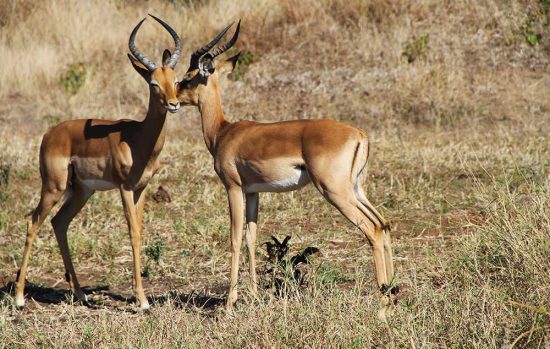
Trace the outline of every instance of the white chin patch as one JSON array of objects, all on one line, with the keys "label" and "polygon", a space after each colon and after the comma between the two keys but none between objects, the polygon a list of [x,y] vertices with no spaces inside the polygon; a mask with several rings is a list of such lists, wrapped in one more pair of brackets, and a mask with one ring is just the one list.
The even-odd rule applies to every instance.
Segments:
[{"label": "white chin patch", "polygon": [[249,193],[262,192],[283,192],[296,190],[304,186],[309,183],[309,176],[306,170],[304,169],[297,168],[292,176],[287,178],[275,181],[263,183],[256,183],[250,184],[245,186],[245,192]]}]

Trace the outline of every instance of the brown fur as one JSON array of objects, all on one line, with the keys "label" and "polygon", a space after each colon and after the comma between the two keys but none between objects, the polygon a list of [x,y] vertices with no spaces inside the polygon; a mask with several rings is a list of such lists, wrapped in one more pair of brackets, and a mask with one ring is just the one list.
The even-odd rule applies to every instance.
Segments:
[{"label": "brown fur", "polygon": [[69,224],[96,190],[107,190],[116,188],[120,190],[132,245],[134,265],[134,289],[136,297],[143,309],[149,307],[143,288],[141,278],[140,249],[143,209],[145,199],[144,190],[151,177],[157,172],[159,165],[158,157],[163,147],[166,133],[166,111],[176,112],[180,106],[175,91],[175,75],[172,69],[164,66],[150,72],[138,63],[131,56],[131,62],[135,69],[150,85],[149,109],[144,121],[121,120],[115,121],[92,119],[66,121],[49,130],[43,137],[40,153],[40,170],[42,182],[41,199],[29,222],[25,248],[16,288],[16,304],[23,307],[25,278],[33,240],[41,225],[54,205],[66,194],[67,199],[52,221],[53,228],[58,242],[71,289],[78,299],[86,302],[86,296],[80,288],[68,249],[67,232]]},{"label": "brown fur", "polygon": [[[231,277],[226,307],[230,311],[237,297],[238,266],[243,224],[243,192],[246,199],[247,240],[252,290],[256,292],[255,252],[259,192],[295,190],[311,181],[326,199],[365,234],[372,248],[377,281],[381,290],[386,290],[393,277],[393,262],[389,229],[385,220],[367,200],[361,188],[361,174],[366,165],[369,151],[368,140],[364,131],[336,121],[328,120],[300,120],[269,123],[242,121],[231,123],[226,120],[221,105],[221,98],[218,80],[220,72],[233,69],[237,60],[233,57],[218,64],[212,75],[205,78],[195,70],[188,72],[178,87],[178,98],[183,105],[196,105],[200,111],[204,139],[207,147],[214,158],[215,171],[227,189],[231,222]],[[386,306],[388,296],[384,294],[382,303]]]}]

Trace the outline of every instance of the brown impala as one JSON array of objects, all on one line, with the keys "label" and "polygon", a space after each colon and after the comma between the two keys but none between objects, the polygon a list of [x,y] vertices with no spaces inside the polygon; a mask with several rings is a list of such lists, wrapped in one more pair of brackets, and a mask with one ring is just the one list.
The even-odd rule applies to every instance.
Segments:
[{"label": "brown impala", "polygon": [[393,278],[393,265],[389,226],[384,218],[366,198],[361,186],[365,176],[369,147],[368,139],[364,131],[333,120],[302,120],[268,123],[261,123],[248,121],[228,122],[224,116],[218,79],[222,71],[233,71],[239,55],[218,62],[214,59],[232,47],[238,38],[240,23],[229,43],[210,51],[232,26],[227,27],[207,45],[192,54],[188,71],[178,85],[178,100],[184,105],[197,105],[201,115],[203,136],[207,147],[214,159],[214,168],[227,190],[231,223],[231,277],[226,307],[230,312],[237,298],[237,286],[239,257],[242,238],[244,196],[246,200],[247,243],[252,291],[256,293],[255,250],[259,197],[259,192],[280,192],[296,190],[312,182],[325,198],[365,234],[372,248],[377,282],[382,295],[382,303],[387,306],[393,294],[397,294],[397,287],[389,288]]},{"label": "brown impala", "polygon": [[134,43],[136,34],[145,19],[139,22],[132,32],[129,39],[130,61],[137,72],[145,79],[149,86],[149,109],[143,121],[122,120],[114,121],[94,119],[73,120],[64,122],[51,129],[44,135],[40,150],[40,172],[42,181],[41,198],[29,221],[25,246],[22,262],[17,278],[16,295],[16,305],[20,307],[24,305],[24,291],[25,279],[32,243],[41,225],[54,205],[65,195],[65,200],[61,208],[51,221],[64,263],[67,279],[73,292],[79,300],[86,302],[86,296],[79,285],[70,255],[67,240],[67,232],[69,224],[95,192],[116,189],[120,190],[133,251],[134,276],[133,288],[138,302],[143,309],[149,308],[142,284],[140,272],[140,237],[142,230],[142,220],[145,197],[144,190],[148,182],[159,168],[158,158],[165,141],[167,111],[174,113],[178,111],[180,105],[176,95],[176,78],[173,70],[181,53],[181,42],[175,31],[168,24],[153,16],[170,34],[176,43],[173,55],[166,49],[163,54],[163,65],[158,67],[138,51]]}]

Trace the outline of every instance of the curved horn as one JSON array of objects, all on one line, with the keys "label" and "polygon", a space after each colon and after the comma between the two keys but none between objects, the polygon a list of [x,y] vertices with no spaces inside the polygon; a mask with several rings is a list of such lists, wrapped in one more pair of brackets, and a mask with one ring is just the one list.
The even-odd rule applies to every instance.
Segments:
[{"label": "curved horn", "polygon": [[241,20],[239,20],[236,30],[232,38],[225,44],[217,48],[213,51],[211,53],[212,59],[217,56],[225,52],[233,46],[237,40],[239,33]]},{"label": "curved horn", "polygon": [[172,37],[175,43],[175,49],[166,65],[172,69],[176,66],[177,62],[180,57],[181,53],[181,41],[178,35],[169,25],[159,18],[158,18],[153,15],[149,14],[149,15],[162,25],[170,34]]},{"label": "curved horn", "polygon": [[201,48],[195,51],[191,56],[190,67],[197,67],[200,58],[206,53],[215,45],[219,42],[219,41],[227,32],[234,23],[232,23],[226,27],[211,41],[207,44]]},{"label": "curved horn", "polygon": [[155,63],[151,61],[138,51],[135,45],[135,37],[140,27],[145,20],[145,18],[139,22],[133,30],[130,36],[129,41],[129,49],[133,56],[140,62],[150,71],[152,71],[156,69],[156,67]]}]

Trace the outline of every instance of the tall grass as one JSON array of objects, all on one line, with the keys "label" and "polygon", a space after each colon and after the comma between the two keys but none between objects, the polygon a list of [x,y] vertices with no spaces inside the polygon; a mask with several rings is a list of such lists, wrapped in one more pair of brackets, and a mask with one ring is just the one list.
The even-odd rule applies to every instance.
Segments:
[{"label": "tall grass", "polygon": [[[474,194],[485,209],[483,224],[472,223],[471,233],[461,237],[443,254],[432,251],[426,260],[409,262],[406,273],[409,284],[388,325],[376,321],[377,298],[364,292],[370,282],[361,269],[347,275],[355,280],[351,287],[340,287],[332,269],[315,267],[308,288],[297,290],[287,297],[279,298],[262,290],[259,301],[247,296],[233,317],[227,317],[220,311],[202,310],[200,297],[190,301],[173,296],[155,307],[150,315],[133,315],[108,309],[96,310],[88,316],[74,305],[69,304],[58,310],[37,317],[21,318],[15,322],[10,306],[1,307],[0,337],[4,344],[64,347],[82,346],[87,347],[183,347],[196,348],[225,346],[258,348],[273,347],[283,348],[298,347],[310,348],[331,347],[361,348],[370,347],[468,347],[477,348],[517,346],[539,348],[545,347],[550,324],[550,285],[548,277],[548,261],[550,257],[547,181],[536,183],[523,179],[518,182],[522,189],[512,193],[509,183],[499,182],[481,186]],[[66,321],[69,326],[59,326],[59,321]],[[34,332],[30,337],[25,329],[30,329]]]},{"label": "tall grass", "polygon": [[[548,347],[550,283],[548,135],[550,131],[549,16],[547,1],[474,1],[284,0],[58,1],[0,0],[0,286],[0,348],[37,347],[131,348],[163,347],[338,348],[401,347],[426,348]],[[78,274],[96,307],[91,309],[72,302],[63,278],[64,272],[55,239],[46,223],[37,239],[30,264],[28,306],[23,312],[14,310],[10,291],[24,243],[24,215],[37,203],[39,191],[38,152],[41,134],[61,120],[85,117],[142,119],[147,105],[146,85],[127,63],[127,40],[132,27],[149,12],[167,20],[182,37],[184,54],[175,71],[179,76],[187,69],[188,55],[232,21],[243,18],[238,48],[246,53],[238,74],[222,81],[224,109],[230,119],[275,120],[324,117],[341,120],[365,129],[373,143],[367,185],[369,197],[393,223],[397,276],[402,289],[400,301],[387,325],[375,319],[378,305],[369,250],[357,232],[312,188],[288,194],[264,194],[260,203],[260,241],[292,234],[291,254],[313,245],[323,253],[312,261],[308,288],[287,285],[293,292],[284,298],[263,287],[257,300],[246,292],[246,267],[242,265],[241,301],[233,318],[225,316],[221,306],[228,282],[229,250],[226,198],[203,143],[196,111],[187,109],[169,119],[170,133],[161,158],[164,166],[151,184],[152,191],[160,184],[170,193],[172,203],[147,202],[143,253],[148,253],[146,288],[154,304],[151,314],[135,313],[131,300],[131,254],[118,193],[96,194],[70,227],[69,239]],[[138,34],[137,45],[148,57],[159,61],[162,50],[173,45],[170,37],[155,21],[147,21]],[[260,273],[267,283],[264,246],[257,248]]]},{"label": "tall grass", "polygon": [[[146,99],[141,92],[144,84],[131,69],[125,56],[129,32],[141,17],[153,13],[167,20],[182,36],[185,52],[177,72],[183,73],[189,54],[215,34],[225,24],[242,17],[244,26],[238,47],[262,59],[262,64],[254,64],[249,71],[247,84],[225,93],[229,111],[247,102],[244,93],[252,93],[253,98],[272,93],[272,100],[249,106],[247,113],[258,118],[329,117],[376,125],[378,121],[453,126],[462,121],[498,120],[503,118],[520,119],[527,106],[540,109],[548,108],[540,75],[548,66],[548,41],[547,10],[538,1],[522,1],[506,6],[497,1],[476,2],[426,1],[420,3],[372,1],[307,0],[297,3],[284,0],[239,1],[153,1],[122,4],[116,1],[76,1],[60,2],[47,0],[36,4],[25,1],[4,1],[1,8],[11,8],[4,15],[0,29],[0,78],[3,82],[0,97],[21,108],[23,113],[36,119],[46,114],[61,114],[65,119],[93,115],[106,118],[133,117],[146,107]],[[151,58],[158,60],[163,49],[172,45],[169,35],[152,22],[143,27],[137,41],[139,47]],[[94,71],[87,84],[76,96],[66,95],[59,80],[72,63],[92,66]],[[419,56],[409,63],[410,50],[420,38],[428,38]],[[526,37],[531,32],[543,37],[535,46],[528,44]],[[533,74],[525,76],[523,68],[532,70]],[[10,119],[19,120],[21,116],[8,114]],[[36,101],[40,108],[28,107]]]}]

